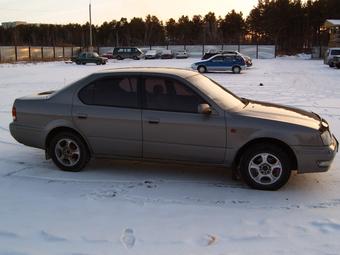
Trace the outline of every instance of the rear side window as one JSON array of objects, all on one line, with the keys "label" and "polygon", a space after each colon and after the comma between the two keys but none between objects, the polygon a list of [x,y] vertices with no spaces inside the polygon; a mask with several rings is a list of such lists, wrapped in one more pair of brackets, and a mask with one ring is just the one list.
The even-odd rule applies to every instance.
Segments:
[{"label": "rear side window", "polygon": [[79,93],[79,98],[84,104],[91,105],[106,106],[117,107],[134,108],[138,108],[139,104],[137,86],[137,78],[104,78],[106,79],[101,79],[83,88]]},{"label": "rear side window", "polygon": [[145,86],[144,101],[144,107],[149,110],[170,111],[176,112],[197,113],[199,104],[204,103],[204,100],[199,96],[191,89],[175,80],[162,78],[146,78],[144,81]]}]

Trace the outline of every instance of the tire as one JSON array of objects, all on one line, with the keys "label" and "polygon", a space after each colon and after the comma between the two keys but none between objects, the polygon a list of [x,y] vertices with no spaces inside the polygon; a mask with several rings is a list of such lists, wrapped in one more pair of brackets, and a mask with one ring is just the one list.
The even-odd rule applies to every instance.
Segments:
[{"label": "tire", "polygon": [[82,63],[80,61],[76,61],[76,64],[79,65]]},{"label": "tire", "polygon": [[334,63],[333,62],[329,62],[329,67],[333,68],[334,67]]},{"label": "tire", "polygon": [[241,72],[241,68],[239,66],[235,66],[232,68],[232,72],[235,74],[240,74]]},{"label": "tire", "polygon": [[103,62],[100,64],[105,65],[106,65],[107,62]]},{"label": "tire", "polygon": [[140,59],[136,56],[133,56],[133,60],[138,60]]},{"label": "tire", "polygon": [[80,64],[85,65],[86,65],[86,62],[83,62]]},{"label": "tire", "polygon": [[207,71],[206,67],[204,66],[198,66],[197,69],[199,73],[206,73]]},{"label": "tire", "polygon": [[273,144],[264,143],[262,144],[257,144],[250,147],[244,152],[241,159],[240,168],[240,173],[242,178],[247,185],[254,189],[263,190],[268,190],[273,191],[279,189],[287,183],[290,177],[291,173],[291,160],[285,150]]},{"label": "tire", "polygon": [[53,161],[57,167],[64,171],[77,172],[81,171],[86,165],[90,158],[89,150],[88,150],[87,146],[81,137],[71,132],[62,132],[55,135],[51,140],[49,146],[49,150],[51,157]]},{"label": "tire", "polygon": [[117,57],[118,60],[123,60],[124,58],[119,55]]},{"label": "tire", "polygon": [[95,63],[98,65],[101,65],[101,62],[99,61]]}]

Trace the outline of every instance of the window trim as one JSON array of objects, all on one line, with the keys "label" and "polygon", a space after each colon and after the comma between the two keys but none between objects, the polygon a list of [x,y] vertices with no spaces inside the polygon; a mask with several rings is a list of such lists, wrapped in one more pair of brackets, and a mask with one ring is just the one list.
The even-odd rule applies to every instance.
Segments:
[{"label": "window trim", "polygon": [[[88,106],[94,106],[114,108],[133,109],[137,109],[141,110],[142,106],[141,97],[141,88],[140,79],[138,75],[118,75],[116,76],[109,76],[101,77],[90,82],[78,90],[80,91],[77,92],[77,96],[80,102],[85,105]],[[120,79],[118,78],[129,79],[135,78],[137,81],[137,105],[136,107],[128,106],[121,106],[94,104],[95,103],[91,104],[86,103],[81,99],[80,95],[81,91],[93,85],[95,85],[95,83],[102,80],[113,79]]]}]

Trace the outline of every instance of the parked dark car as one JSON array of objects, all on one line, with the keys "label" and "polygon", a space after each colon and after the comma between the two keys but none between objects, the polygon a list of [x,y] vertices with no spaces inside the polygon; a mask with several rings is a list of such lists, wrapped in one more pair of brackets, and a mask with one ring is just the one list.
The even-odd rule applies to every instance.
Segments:
[{"label": "parked dark car", "polygon": [[113,51],[113,58],[115,59],[122,60],[128,58],[136,60],[140,60],[144,56],[142,51],[139,48],[135,47],[115,47]]},{"label": "parked dark car", "polygon": [[79,56],[70,58],[72,62],[74,62],[79,65],[81,64],[84,65],[88,63],[94,63],[98,65],[104,65],[107,63],[108,59],[109,58],[104,57],[100,57],[97,52],[83,52],[79,54]]},{"label": "parked dark car", "polygon": [[214,71],[231,71],[234,73],[239,74],[242,70],[246,69],[246,64],[244,59],[242,56],[231,54],[232,55],[221,54],[217,54],[219,55],[215,55],[209,59],[200,61],[193,64],[192,64],[191,68],[195,70],[197,70],[201,73],[209,72]]},{"label": "parked dark car", "polygon": [[172,59],[174,56],[172,51],[170,50],[163,50],[161,53],[161,59]]},{"label": "parked dark car", "polygon": [[10,133],[20,143],[45,150],[46,158],[51,158],[60,169],[67,171],[79,171],[85,167],[91,157],[108,157],[122,159],[188,162],[202,164],[220,165],[240,172],[244,181],[251,187],[266,190],[276,190],[283,186],[288,180],[293,170],[303,173],[324,172],[329,169],[338,149],[338,142],[331,132],[328,123],[317,114],[286,106],[240,98],[205,76],[189,70],[162,68],[126,68],[101,71],[83,78],[58,91],[48,92],[21,98],[15,100],[12,111],[13,121],[10,125]]},{"label": "parked dark car", "polygon": [[247,67],[251,67],[253,65],[252,60],[250,57],[240,53],[241,52],[235,51],[211,51],[207,52],[203,55],[202,60],[205,60],[210,58],[218,54],[233,55],[242,56],[244,59]]}]

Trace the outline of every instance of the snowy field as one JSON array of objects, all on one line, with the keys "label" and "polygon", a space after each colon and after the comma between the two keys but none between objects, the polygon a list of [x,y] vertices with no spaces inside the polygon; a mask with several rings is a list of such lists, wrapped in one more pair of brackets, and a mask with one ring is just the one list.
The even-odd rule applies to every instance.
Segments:
[{"label": "snowy field", "polygon": [[[58,62],[35,64],[0,64],[0,255],[118,255],[122,254],[175,255],[300,254],[316,255],[324,254],[331,255],[340,253],[340,160],[338,155],[329,173],[301,175],[293,174],[287,186],[276,192],[267,192],[251,190],[242,183],[231,180],[230,174],[221,168],[196,167],[102,160],[93,161],[82,173],[69,173],[58,171],[51,161],[45,161],[43,151],[18,144],[10,135],[8,128],[13,100],[17,97],[48,90],[60,88],[74,80],[101,69],[131,66],[166,66],[188,68],[194,60],[111,61],[107,66],[86,65],[80,66]],[[328,120],[335,135],[340,138],[340,70],[331,69],[320,61],[304,60],[293,58],[281,58],[269,60],[254,60],[254,67],[239,75],[215,73],[209,76],[240,96],[294,106],[314,111]],[[260,88],[259,83],[265,84]]]}]

